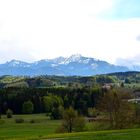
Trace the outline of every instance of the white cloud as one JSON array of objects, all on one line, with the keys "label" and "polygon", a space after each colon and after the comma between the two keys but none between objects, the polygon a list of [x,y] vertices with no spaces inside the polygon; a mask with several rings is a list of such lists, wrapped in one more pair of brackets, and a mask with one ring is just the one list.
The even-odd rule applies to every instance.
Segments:
[{"label": "white cloud", "polygon": [[133,66],[140,66],[140,54],[133,57],[125,58],[121,59],[123,58],[118,58],[116,62],[116,64],[126,66],[130,68],[133,68]]},{"label": "white cloud", "polygon": [[77,53],[84,55],[106,60],[112,63],[114,63],[117,58],[123,58],[136,55],[140,53],[140,43],[136,40],[136,36],[140,34],[140,19],[133,19],[116,21],[101,19],[97,16],[101,13],[111,8],[113,4],[113,0],[58,0],[5,0],[0,2],[0,62],[12,59],[17,59],[31,61],[39,59],[56,57],[61,55],[66,56]]},{"label": "white cloud", "polygon": [[30,54],[31,50],[28,48],[26,46],[25,48],[23,44],[18,44],[18,41],[13,41],[13,40],[11,41],[3,40],[1,41],[0,42],[0,62],[2,63],[6,61],[11,61],[9,60],[16,59],[21,60],[30,61],[32,60],[32,56]]}]

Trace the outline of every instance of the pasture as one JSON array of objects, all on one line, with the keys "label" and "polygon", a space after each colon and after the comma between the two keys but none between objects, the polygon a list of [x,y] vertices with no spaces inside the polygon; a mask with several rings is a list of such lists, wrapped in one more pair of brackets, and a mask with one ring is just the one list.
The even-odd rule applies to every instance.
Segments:
[{"label": "pasture", "polygon": [[[7,120],[6,116],[2,116],[2,119],[0,121],[0,139],[17,138],[25,138],[34,136],[35,137],[41,137],[45,135],[45,136],[49,134],[55,133],[55,132],[57,128],[60,124],[60,121],[55,120],[51,120],[44,114],[36,114],[32,115],[13,115],[13,118],[8,118]],[[15,123],[16,118],[17,119],[24,119],[24,122],[22,123]]]},{"label": "pasture", "polygon": [[[44,114],[34,114],[32,115],[13,115],[13,118],[11,118],[7,119],[6,116],[3,115],[1,120],[0,121],[0,140],[57,140],[61,139],[66,140],[125,140],[123,139],[130,140],[140,140],[140,129],[136,129],[116,130],[109,130],[99,131],[95,131],[94,126],[91,129],[92,123],[87,123],[87,131],[91,131],[89,132],[83,132],[71,133],[57,134],[56,131],[59,126],[60,126],[61,122],[60,120],[52,120]],[[24,119],[24,122],[20,123],[16,123],[15,120],[21,118],[19,119]]]}]

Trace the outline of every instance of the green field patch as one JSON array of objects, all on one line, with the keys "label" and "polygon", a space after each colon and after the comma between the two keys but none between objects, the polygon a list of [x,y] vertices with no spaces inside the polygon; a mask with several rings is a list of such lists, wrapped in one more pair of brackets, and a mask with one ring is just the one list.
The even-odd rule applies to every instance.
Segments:
[{"label": "green field patch", "polygon": [[[10,139],[21,138],[19,139],[25,138],[36,137],[41,137],[46,136],[46,135],[55,133],[56,130],[59,125],[60,125],[61,121],[57,120],[51,120],[44,114],[35,114],[33,115],[14,115],[13,118],[7,119],[6,116],[2,116],[0,127],[0,140],[3,139]],[[15,119],[18,118],[23,118],[24,120],[24,122],[22,123],[15,123]],[[35,123],[32,123],[29,121],[34,120],[35,120]]]},{"label": "green field patch", "polygon": [[54,135],[50,135],[47,139],[47,137],[43,139],[48,140],[52,140],[61,139],[61,138],[65,140],[140,140],[140,129],[131,129],[129,130],[111,130],[105,131],[89,132],[84,132],[76,133],[66,134]]}]

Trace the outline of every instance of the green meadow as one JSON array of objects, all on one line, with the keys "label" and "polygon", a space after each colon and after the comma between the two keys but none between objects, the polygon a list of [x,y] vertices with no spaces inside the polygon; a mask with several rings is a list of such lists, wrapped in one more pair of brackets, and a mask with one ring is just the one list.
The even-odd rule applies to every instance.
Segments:
[{"label": "green meadow", "polygon": [[104,131],[88,132],[73,133],[69,134],[55,135],[54,136],[46,137],[46,140],[48,139],[49,140],[63,139],[64,140],[140,140],[140,129],[133,129],[129,130],[108,130]]},{"label": "green meadow", "polygon": [[[51,120],[44,114],[36,114],[32,115],[14,115],[13,118],[7,119],[6,116],[2,116],[2,118],[0,121],[0,140],[27,140],[55,140],[59,139],[70,140],[140,140],[140,129],[136,129],[118,130],[113,130],[99,131],[85,132],[71,133],[67,134],[69,133],[60,134],[56,133],[56,131],[61,122],[60,120]],[[18,118],[23,118],[25,122],[21,123],[15,123],[15,120]]]},{"label": "green meadow", "polygon": [[[49,134],[55,133],[55,132],[57,128],[60,124],[60,121],[55,120],[51,120],[44,114],[37,114],[33,115],[14,115],[13,118],[11,118],[7,119],[6,116],[2,116],[2,119],[0,121],[0,139],[18,138],[22,138],[34,137],[40,137],[45,136]],[[15,119],[18,119],[16,118],[24,119],[24,122],[22,123],[15,123]]]}]

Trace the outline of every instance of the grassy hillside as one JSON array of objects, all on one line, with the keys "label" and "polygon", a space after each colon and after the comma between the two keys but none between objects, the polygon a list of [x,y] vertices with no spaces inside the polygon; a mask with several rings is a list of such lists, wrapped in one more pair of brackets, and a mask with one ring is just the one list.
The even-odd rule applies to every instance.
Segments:
[{"label": "grassy hillside", "polygon": [[49,75],[43,76],[30,77],[18,76],[4,76],[0,77],[0,86],[1,88],[10,87],[23,87],[27,88],[31,87],[32,88],[45,87],[49,87],[74,86],[89,86],[102,85],[106,83],[122,83],[126,84],[127,87],[140,87],[139,82],[140,84],[140,72],[118,72],[120,73],[115,73],[103,75],[99,75],[86,77],[76,76],[47,76]]},{"label": "grassy hillside", "polygon": [[101,85],[105,83],[115,83],[119,82],[116,76],[98,75],[99,76],[87,77],[71,76],[72,77],[56,76],[46,76],[28,77],[22,77],[18,76],[14,77],[15,76],[4,76],[0,77],[0,86],[1,88],[14,87],[36,88],[45,87],[53,87],[70,86],[88,86]]},{"label": "grassy hillside", "polygon": [[44,139],[52,140],[56,139],[71,140],[139,140],[140,138],[140,129],[132,129],[130,130],[117,130],[103,131],[91,132],[75,133],[69,134],[55,135],[46,137],[46,139],[44,136]]}]

